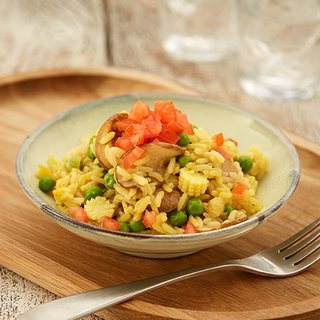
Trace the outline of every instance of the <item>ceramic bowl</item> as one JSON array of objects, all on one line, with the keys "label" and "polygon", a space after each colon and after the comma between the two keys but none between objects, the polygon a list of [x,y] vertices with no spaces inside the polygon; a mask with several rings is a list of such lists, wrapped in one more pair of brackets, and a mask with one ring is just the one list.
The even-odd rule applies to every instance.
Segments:
[{"label": "ceramic bowl", "polygon": [[[157,94],[153,93],[119,96],[89,102],[64,112],[44,123],[30,134],[24,141],[19,150],[16,161],[16,168],[17,176],[23,189],[33,202],[46,214],[63,227],[78,235],[119,251],[133,255],[154,258],[166,258],[186,255],[202,250],[243,235],[256,227],[272,215],[290,198],[298,183],[300,175],[299,159],[295,148],[282,132],[270,124],[254,115],[239,108],[201,97],[171,94]],[[57,159],[61,158],[67,151],[79,144],[81,138],[96,130],[110,115],[125,110],[130,110],[136,100],[140,100],[151,104],[158,99],[170,99],[174,101],[176,107],[184,111],[188,116],[190,121],[211,133],[218,132],[224,132],[225,136],[234,137],[239,143],[239,151],[245,151],[250,145],[257,145],[270,159],[270,169],[259,185],[257,196],[264,205],[264,209],[246,221],[230,227],[202,233],[177,235],[154,235],[127,233],[112,231],[77,221],[58,211],[52,198],[39,190],[35,173],[38,164],[46,162],[48,154],[54,154]]]}]

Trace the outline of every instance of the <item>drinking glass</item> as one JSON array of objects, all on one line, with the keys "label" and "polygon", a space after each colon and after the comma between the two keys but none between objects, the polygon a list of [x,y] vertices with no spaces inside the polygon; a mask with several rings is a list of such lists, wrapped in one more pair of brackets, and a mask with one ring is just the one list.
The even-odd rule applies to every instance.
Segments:
[{"label": "drinking glass", "polygon": [[181,60],[196,62],[205,62],[218,60],[223,58],[230,53],[234,49],[236,40],[235,21],[236,15],[235,8],[235,4],[233,0],[160,0],[160,6],[162,39],[162,43],[165,51],[174,57]]},{"label": "drinking glass", "polygon": [[287,99],[308,99],[314,95],[316,85],[319,80],[320,70],[320,0],[314,0],[302,1],[298,0],[242,0],[237,2],[238,8],[238,27],[239,37],[238,64],[240,80],[240,84],[245,91],[258,97],[280,100]]}]

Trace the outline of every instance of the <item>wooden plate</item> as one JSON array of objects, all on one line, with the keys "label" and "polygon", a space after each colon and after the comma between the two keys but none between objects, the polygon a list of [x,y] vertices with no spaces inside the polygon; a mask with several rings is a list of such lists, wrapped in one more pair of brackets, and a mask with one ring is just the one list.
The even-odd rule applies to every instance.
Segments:
[{"label": "wooden plate", "polygon": [[[302,173],[301,180],[297,190],[286,206],[278,213],[248,235],[190,256],[166,260],[146,259],[128,256],[78,237],[57,225],[32,204],[21,190],[15,175],[15,158],[18,147],[27,134],[42,122],[55,114],[80,103],[101,97],[134,92],[169,92],[192,93],[190,90],[156,76],[129,70],[107,68],[96,70],[70,70],[36,73],[23,76],[6,78],[1,81],[0,94],[1,183],[0,234],[0,264],[60,296],[68,295],[96,288],[114,285],[214,261],[244,257],[271,246],[286,238],[319,216],[320,147],[297,137],[289,135],[295,143],[301,159]],[[279,279],[265,278],[240,272],[230,271],[218,272],[164,287],[97,314],[106,319],[300,319],[320,319],[320,265],[315,265],[302,274],[289,278]]]}]

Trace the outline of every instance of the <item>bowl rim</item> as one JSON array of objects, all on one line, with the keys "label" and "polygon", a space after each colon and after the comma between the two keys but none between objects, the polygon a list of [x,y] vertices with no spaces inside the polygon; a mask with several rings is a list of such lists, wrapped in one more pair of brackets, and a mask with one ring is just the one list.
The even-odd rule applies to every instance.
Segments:
[{"label": "bowl rim", "polygon": [[[73,227],[80,228],[87,232],[92,232],[107,235],[140,239],[168,240],[177,239],[183,239],[204,238],[214,236],[222,236],[236,230],[240,231],[245,230],[251,225],[260,224],[274,213],[287,202],[297,187],[301,176],[300,162],[298,154],[293,144],[285,134],[278,128],[269,122],[249,111],[232,104],[210,98],[206,96],[171,93],[147,92],[149,93],[138,93],[118,95],[91,100],[72,107],[48,119],[31,131],[22,142],[17,152],[15,165],[17,178],[24,192],[41,210],[45,212],[54,219],[68,224]],[[249,219],[237,224],[225,228],[192,234],[163,235],[136,233],[130,233],[110,230],[94,225],[76,220],[61,212],[43,201],[29,186],[22,172],[24,156],[34,138],[49,127],[60,120],[71,115],[74,111],[79,111],[96,106],[128,99],[136,100],[151,99],[179,99],[192,102],[193,101],[214,104],[219,106],[239,113],[256,121],[273,133],[288,147],[293,157],[294,166],[292,172],[290,185],[284,195],[273,205],[267,209],[250,217]]]}]

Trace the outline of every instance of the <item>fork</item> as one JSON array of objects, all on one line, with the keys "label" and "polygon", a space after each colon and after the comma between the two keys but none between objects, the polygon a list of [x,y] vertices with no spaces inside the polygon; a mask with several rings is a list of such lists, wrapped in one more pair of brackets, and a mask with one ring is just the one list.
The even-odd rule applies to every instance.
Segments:
[{"label": "fork", "polygon": [[71,320],[79,318],[120,303],[130,299],[141,294],[178,281],[187,279],[213,271],[220,270],[239,270],[264,276],[273,277],[286,277],[295,275],[303,271],[320,259],[319,247],[320,243],[318,239],[320,235],[320,217],[312,223],[285,241],[271,248],[266,249],[254,255],[240,259],[230,260],[220,263],[215,263],[193,267],[170,273],[128,283],[118,285],[111,287],[98,289],[58,299],[38,306],[26,312],[18,317],[17,320]]}]

